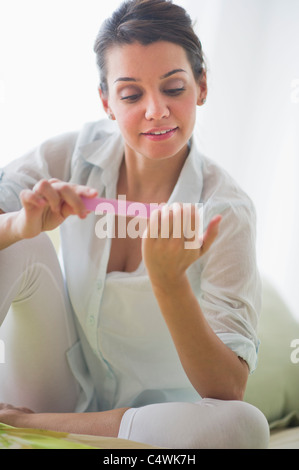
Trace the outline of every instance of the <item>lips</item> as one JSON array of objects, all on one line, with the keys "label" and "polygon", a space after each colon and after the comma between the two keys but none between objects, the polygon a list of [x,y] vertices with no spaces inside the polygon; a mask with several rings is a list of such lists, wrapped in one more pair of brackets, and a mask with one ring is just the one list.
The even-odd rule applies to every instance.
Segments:
[{"label": "lips", "polygon": [[148,131],[143,133],[143,135],[154,136],[159,136],[163,135],[168,134],[175,131],[177,128],[178,127],[173,128],[169,128],[169,127],[167,128],[157,128],[151,129]]},{"label": "lips", "polygon": [[159,128],[153,128],[146,132],[141,134],[144,138],[150,141],[155,142],[160,142],[167,141],[173,137],[176,133],[178,129],[178,127],[170,128],[163,127]]}]

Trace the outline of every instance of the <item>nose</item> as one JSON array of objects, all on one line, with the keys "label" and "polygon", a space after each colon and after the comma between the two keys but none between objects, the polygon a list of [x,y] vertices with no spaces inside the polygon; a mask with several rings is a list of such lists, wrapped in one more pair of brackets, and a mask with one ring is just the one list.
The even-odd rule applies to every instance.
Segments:
[{"label": "nose", "polygon": [[170,116],[170,112],[165,99],[160,96],[152,96],[150,97],[149,97],[146,104],[145,117],[148,120],[159,120]]}]

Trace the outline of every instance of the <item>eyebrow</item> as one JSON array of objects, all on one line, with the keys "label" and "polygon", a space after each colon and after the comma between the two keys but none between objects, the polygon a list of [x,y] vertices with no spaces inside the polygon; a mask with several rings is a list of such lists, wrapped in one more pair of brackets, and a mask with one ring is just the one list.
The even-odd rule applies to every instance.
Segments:
[{"label": "eyebrow", "polygon": [[[169,72],[168,72],[160,77],[158,78],[163,79],[168,78],[168,77],[177,73],[181,72],[188,73],[183,69],[175,69]],[[141,80],[130,77],[120,77],[113,82],[115,83],[120,81],[125,82],[130,82],[128,81],[136,82]]]},{"label": "eyebrow", "polygon": [[172,75],[180,72],[188,73],[183,69],[175,69],[171,71],[160,77],[160,79],[164,79],[167,78]]}]

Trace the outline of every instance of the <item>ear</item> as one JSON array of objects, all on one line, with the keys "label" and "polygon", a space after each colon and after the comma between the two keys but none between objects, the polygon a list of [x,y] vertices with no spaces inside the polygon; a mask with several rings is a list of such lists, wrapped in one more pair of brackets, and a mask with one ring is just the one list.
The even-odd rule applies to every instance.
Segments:
[{"label": "ear", "polygon": [[101,101],[103,106],[104,110],[108,116],[109,118],[114,120],[115,118],[110,108],[108,100],[108,96],[107,95],[103,93],[102,89],[99,86],[98,90],[100,98]]},{"label": "ear", "polygon": [[207,81],[206,72],[204,71],[200,79],[198,86],[198,96],[197,105],[200,106],[204,104],[206,100],[207,96],[208,89],[207,88]]}]

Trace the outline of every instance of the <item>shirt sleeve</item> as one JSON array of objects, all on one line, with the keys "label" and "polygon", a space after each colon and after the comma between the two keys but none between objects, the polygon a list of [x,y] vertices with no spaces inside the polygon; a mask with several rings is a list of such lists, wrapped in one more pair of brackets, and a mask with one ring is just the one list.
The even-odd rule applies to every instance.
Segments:
[{"label": "shirt sleeve", "polygon": [[203,256],[201,276],[201,294],[200,303],[206,318],[214,331],[225,344],[248,363],[250,372],[253,372],[257,364],[257,355],[259,343],[257,332],[258,319],[261,305],[261,284],[256,261],[256,219],[254,207],[249,199],[241,199],[231,203],[225,202],[225,207],[216,204],[212,210],[207,209],[206,220],[210,219],[216,213],[222,213],[222,218],[218,236],[208,252]]},{"label": "shirt sleeve", "polygon": [[69,180],[71,172],[72,157],[76,143],[77,133],[74,132],[61,135],[48,140],[22,157],[17,159],[0,169],[0,208],[5,212],[9,212],[16,211],[21,209],[21,203],[19,197],[20,192],[24,189],[31,189],[36,183],[42,179],[56,178],[65,181]]}]

